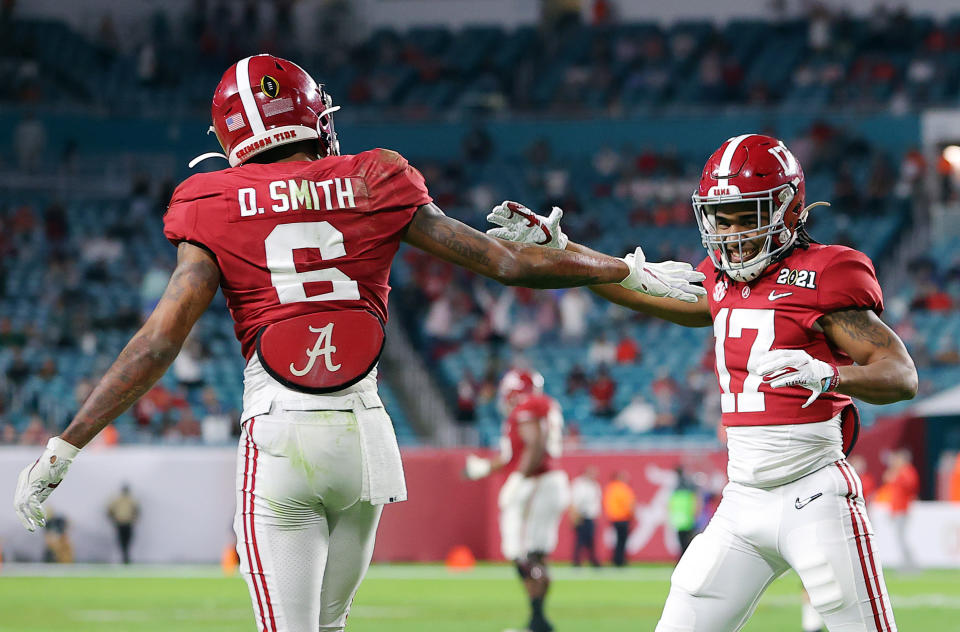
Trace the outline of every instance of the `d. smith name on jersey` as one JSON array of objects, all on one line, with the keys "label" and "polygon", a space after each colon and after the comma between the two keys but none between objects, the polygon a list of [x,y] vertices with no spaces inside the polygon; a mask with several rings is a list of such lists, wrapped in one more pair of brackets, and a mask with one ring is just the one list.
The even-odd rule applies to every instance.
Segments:
[{"label": "d. smith name on jersey", "polygon": [[[274,213],[301,210],[330,210],[355,208],[354,189],[350,178],[332,178],[318,181],[302,179],[277,180],[270,182],[268,186],[270,199],[274,202],[268,209]],[[257,191],[255,187],[246,187],[237,190],[241,217],[251,217],[265,213],[265,207],[258,206]]]}]

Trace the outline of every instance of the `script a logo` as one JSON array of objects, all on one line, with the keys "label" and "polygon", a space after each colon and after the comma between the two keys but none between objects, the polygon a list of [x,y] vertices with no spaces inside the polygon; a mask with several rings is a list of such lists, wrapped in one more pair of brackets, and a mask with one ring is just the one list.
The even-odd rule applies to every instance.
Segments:
[{"label": "script a logo", "polygon": [[308,359],[307,363],[303,369],[299,369],[295,368],[294,363],[290,363],[289,369],[292,374],[299,377],[304,376],[312,370],[316,362],[317,357],[323,355],[326,370],[330,372],[335,372],[340,369],[341,364],[333,364],[332,358],[332,354],[337,351],[337,347],[331,344],[334,324],[332,322],[323,327],[317,328],[307,326],[310,332],[319,334],[312,349],[305,350]]}]

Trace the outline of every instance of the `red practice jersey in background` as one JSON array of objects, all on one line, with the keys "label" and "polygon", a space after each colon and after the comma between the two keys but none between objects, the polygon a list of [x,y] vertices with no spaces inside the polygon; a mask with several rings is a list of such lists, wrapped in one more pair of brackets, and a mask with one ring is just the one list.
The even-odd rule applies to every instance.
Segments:
[{"label": "red practice jersey in background", "polygon": [[184,241],[201,246],[214,254],[221,272],[221,284],[245,358],[251,358],[257,331],[269,324],[313,312],[347,309],[366,309],[386,323],[390,266],[406,228],[418,207],[431,201],[421,174],[396,152],[377,149],[355,155],[333,156],[318,160],[260,164],[252,163],[211,173],[194,175],[177,187],[164,218],[164,235],[175,244]]},{"label": "red practice jersey in background", "polygon": [[505,443],[504,449],[509,449],[509,458],[504,470],[508,473],[515,471],[524,448],[525,444],[520,434],[520,425],[524,423],[539,423],[541,428],[541,435],[546,443],[546,448],[543,458],[532,474],[538,475],[554,469],[553,457],[560,457],[559,451],[562,438],[562,416],[559,404],[551,397],[541,394],[532,394],[521,401],[511,412],[505,422],[501,441]]},{"label": "red practice jersey in background", "polygon": [[883,308],[882,294],[871,260],[861,252],[842,246],[812,244],[808,249],[797,248],[783,260],[770,266],[763,275],[749,283],[737,282],[724,275],[720,275],[708,257],[697,268],[707,276],[704,283],[714,324],[716,366],[721,392],[722,422],[728,426],[764,425],[821,422],[838,415],[851,401],[848,396],[836,393],[822,393],[808,408],[801,408],[811,392],[799,386],[774,389],[762,382],[762,376],[751,370],[763,354],[770,349],[802,349],[819,360],[839,365],[852,365],[852,359],[829,343],[823,332],[815,330],[815,323],[823,315],[850,308],[873,310],[879,314]]}]

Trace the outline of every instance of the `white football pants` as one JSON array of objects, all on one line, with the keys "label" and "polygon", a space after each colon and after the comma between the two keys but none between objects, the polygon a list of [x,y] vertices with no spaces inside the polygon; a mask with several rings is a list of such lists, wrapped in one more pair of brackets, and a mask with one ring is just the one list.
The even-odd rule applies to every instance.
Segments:
[{"label": "white football pants", "polygon": [[352,601],[370,562],[382,506],[360,501],[362,460],[356,416],[350,411],[286,412],[257,416],[245,422],[240,442],[237,475],[237,510],[234,524],[242,574],[248,584],[258,627],[261,632],[331,632],[343,630]]},{"label": "white football pants", "polygon": [[866,514],[859,477],[844,459],[785,485],[764,490],[730,482],[724,490],[721,503],[706,529],[695,538],[673,572],[670,591],[656,632],[733,632],[743,628],[768,585],[789,568],[794,568],[830,632],[896,632],[896,625],[873,540],[873,530]]},{"label": "white football pants", "polygon": [[559,523],[570,502],[569,482],[566,472],[559,470],[551,470],[529,480],[533,488],[530,493],[521,495],[505,494],[506,486],[501,489],[499,500],[500,511],[499,520],[502,555],[509,560],[521,559],[530,553],[539,552],[549,555],[557,547]]}]

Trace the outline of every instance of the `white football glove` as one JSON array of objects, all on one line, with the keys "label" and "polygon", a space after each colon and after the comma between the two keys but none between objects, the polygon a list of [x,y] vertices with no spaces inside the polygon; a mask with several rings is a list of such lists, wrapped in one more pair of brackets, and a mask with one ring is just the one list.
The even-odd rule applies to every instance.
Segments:
[{"label": "white football glove", "polygon": [[487,221],[499,227],[486,230],[491,236],[510,241],[533,244],[564,250],[568,242],[568,238],[562,231],[560,227],[560,221],[564,212],[558,207],[553,207],[550,217],[541,217],[520,203],[509,201],[505,201],[493,208],[486,217]]},{"label": "white football glove", "polygon": [[772,388],[796,386],[811,390],[811,394],[802,408],[808,407],[821,393],[835,390],[839,380],[839,373],[836,366],[814,358],[802,350],[790,350],[783,349],[769,351],[760,358],[755,369]]},{"label": "white football glove", "polygon": [[56,436],[48,441],[46,449],[37,461],[23,469],[19,476],[14,501],[14,508],[25,528],[32,532],[38,527],[45,526],[46,517],[41,505],[61,482],[73,460],[79,452],[78,448]]},{"label": "white football glove", "polygon": [[630,274],[619,284],[625,288],[656,297],[668,297],[691,303],[695,303],[706,294],[706,289],[693,283],[705,281],[705,274],[695,270],[689,263],[670,261],[655,263],[647,263],[642,248],[638,247],[634,253],[628,254],[622,259],[630,269]]},{"label": "white football glove", "polygon": [[467,454],[464,472],[464,476],[470,480],[477,480],[486,477],[491,473],[492,465],[490,459],[477,456],[478,455]]}]

